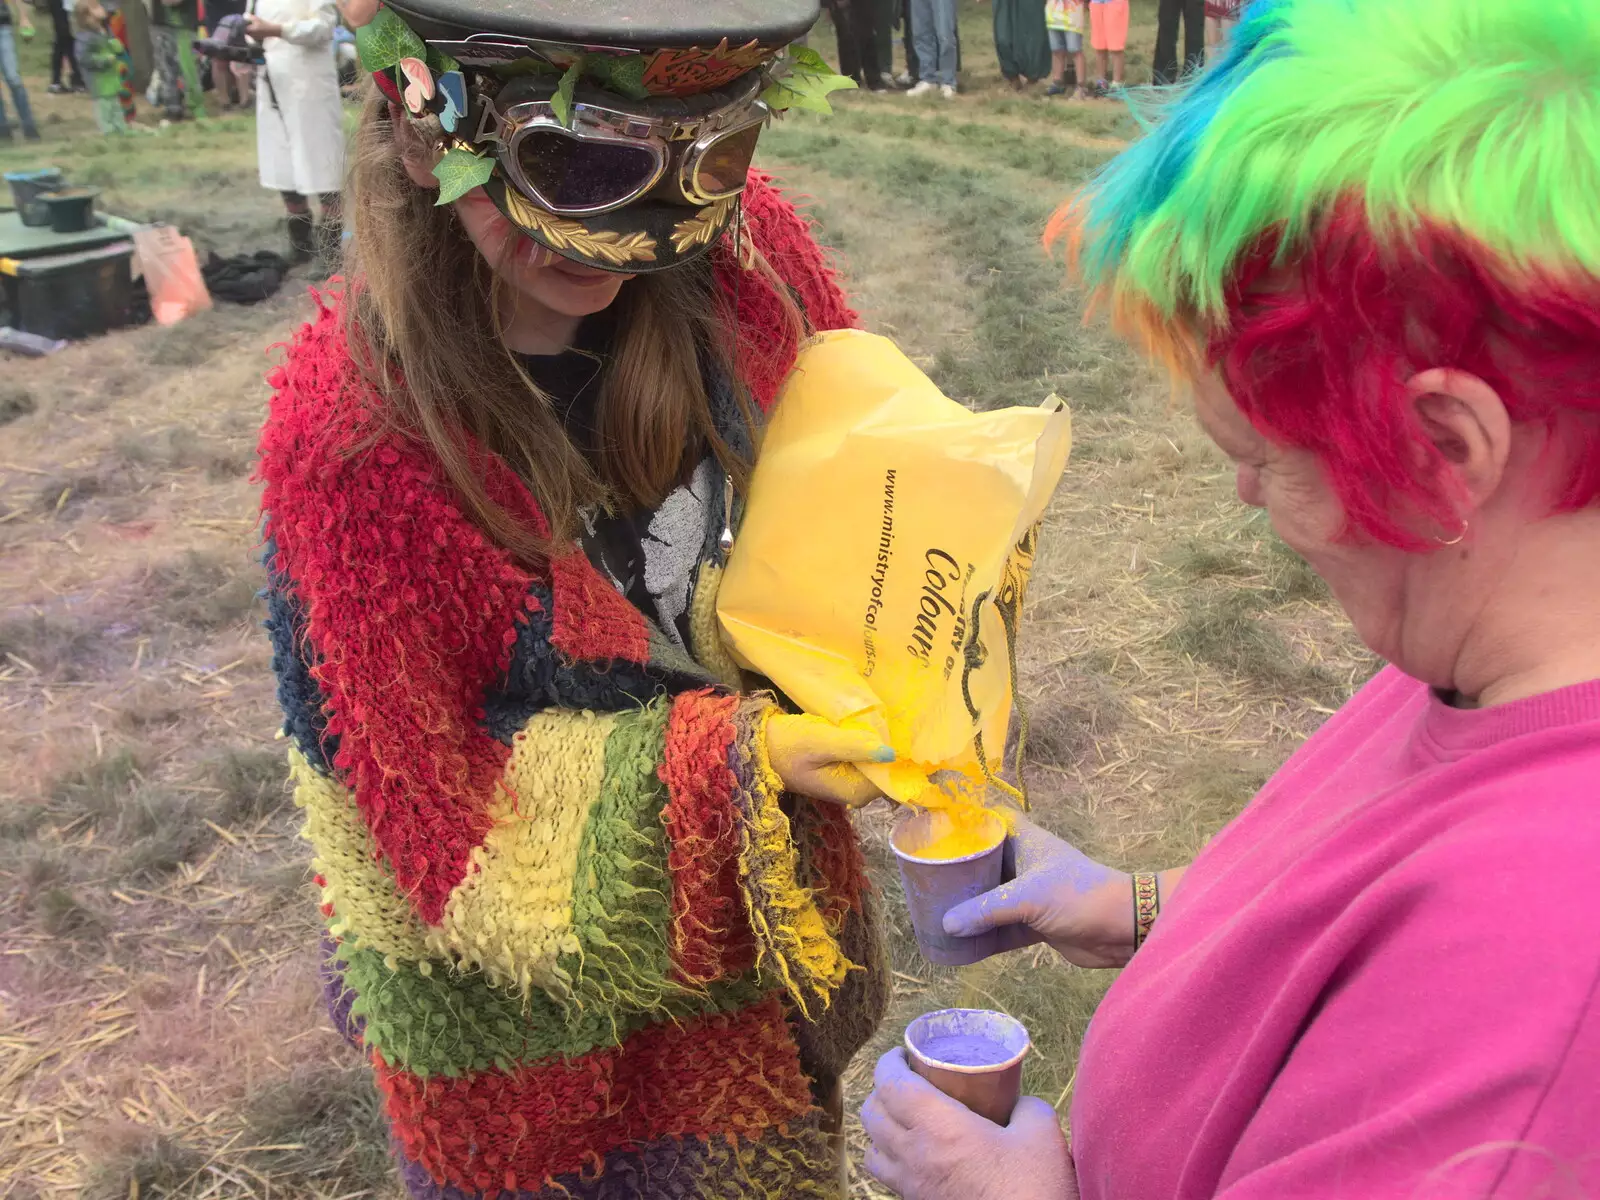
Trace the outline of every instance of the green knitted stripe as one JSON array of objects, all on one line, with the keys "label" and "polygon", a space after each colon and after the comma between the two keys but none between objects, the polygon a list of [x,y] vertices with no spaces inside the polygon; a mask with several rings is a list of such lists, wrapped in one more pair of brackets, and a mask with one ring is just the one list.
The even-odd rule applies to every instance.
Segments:
[{"label": "green knitted stripe", "polygon": [[571,925],[579,950],[561,955],[558,965],[572,979],[571,996],[576,1007],[632,1013],[659,1010],[670,998],[684,994],[683,986],[673,981],[667,933],[671,918],[666,836],[660,817],[669,795],[658,775],[672,703],[663,697],[641,711],[621,717],[607,741],[601,796],[589,815],[579,847],[573,895]]},{"label": "green knitted stripe", "polygon": [[626,1036],[664,1018],[682,1020],[706,1013],[735,1011],[751,1005],[773,990],[751,976],[712,985],[705,995],[676,997],[657,1013],[618,1012],[596,1007],[565,1009],[541,990],[534,989],[526,996],[491,985],[479,971],[456,973],[434,962],[427,976],[414,964],[386,965],[384,956],[376,950],[340,947],[345,984],[358,995],[351,1010],[365,1020],[365,1040],[391,1064],[423,1077],[515,1069],[553,1056],[573,1057],[618,1044]]}]

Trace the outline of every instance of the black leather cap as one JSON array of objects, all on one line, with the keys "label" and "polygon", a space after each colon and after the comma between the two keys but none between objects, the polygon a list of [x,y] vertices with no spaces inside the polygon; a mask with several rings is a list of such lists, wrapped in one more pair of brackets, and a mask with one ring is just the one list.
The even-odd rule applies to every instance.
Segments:
[{"label": "black leather cap", "polygon": [[496,33],[540,41],[648,51],[672,47],[713,47],[725,40],[733,47],[755,42],[769,47],[783,46],[806,33],[819,18],[819,0],[404,0],[389,4],[424,39],[464,37],[474,33]]}]

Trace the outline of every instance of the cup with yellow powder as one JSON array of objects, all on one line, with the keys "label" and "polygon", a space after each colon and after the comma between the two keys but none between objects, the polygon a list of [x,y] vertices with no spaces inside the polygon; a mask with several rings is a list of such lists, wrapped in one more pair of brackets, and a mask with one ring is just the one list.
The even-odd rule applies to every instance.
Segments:
[{"label": "cup with yellow powder", "polygon": [[895,825],[890,841],[896,855],[918,948],[930,962],[950,966],[969,965],[1009,947],[995,930],[971,938],[945,934],[942,920],[948,909],[1001,885],[1006,827],[998,815],[980,807],[912,809]]}]

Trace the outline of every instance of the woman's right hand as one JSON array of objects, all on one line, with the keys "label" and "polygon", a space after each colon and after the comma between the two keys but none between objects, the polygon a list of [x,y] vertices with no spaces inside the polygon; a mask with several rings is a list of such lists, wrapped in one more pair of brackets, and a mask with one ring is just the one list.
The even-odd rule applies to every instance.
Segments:
[{"label": "woman's right hand", "polygon": [[1133,905],[1131,876],[1090,859],[1068,843],[1019,816],[1013,838],[1017,875],[1012,881],[950,909],[944,917],[944,932],[953,936],[974,936],[993,929],[1024,924],[1075,965],[1095,968],[1123,966],[1133,953]]}]

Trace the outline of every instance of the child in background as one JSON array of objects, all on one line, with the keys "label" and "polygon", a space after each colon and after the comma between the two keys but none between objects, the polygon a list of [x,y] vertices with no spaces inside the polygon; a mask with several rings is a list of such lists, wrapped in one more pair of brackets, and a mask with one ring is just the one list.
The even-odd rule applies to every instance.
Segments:
[{"label": "child in background", "polygon": [[1066,74],[1068,56],[1072,55],[1074,68],[1072,100],[1087,99],[1086,89],[1087,71],[1083,46],[1087,0],[1046,0],[1046,14],[1052,54],[1052,79],[1047,95],[1060,95],[1067,93]]},{"label": "child in background", "polygon": [[1089,94],[1102,97],[1120,90],[1124,84],[1126,41],[1130,15],[1130,0],[1085,0],[1089,18],[1090,43],[1098,56],[1098,77],[1088,87]]},{"label": "child in background", "polygon": [[136,127],[136,108],[131,81],[132,75],[132,61],[128,50],[129,40],[126,19],[119,6],[109,11],[106,28],[118,44],[118,67],[119,86],[118,101],[123,113],[125,124],[131,129]]},{"label": "child in background", "polygon": [[1099,66],[1099,77],[1093,89],[1095,94],[1104,95],[1111,91],[1120,91],[1124,83],[1125,54],[1129,17],[1129,0],[1089,0],[1091,40],[1093,49],[1098,52]]},{"label": "child in background", "polygon": [[73,10],[72,18],[75,31],[74,56],[86,80],[89,93],[93,101],[97,124],[103,135],[126,133],[127,123],[119,97],[122,85],[119,69],[121,46],[109,33],[107,12],[98,0],[79,0]]}]

